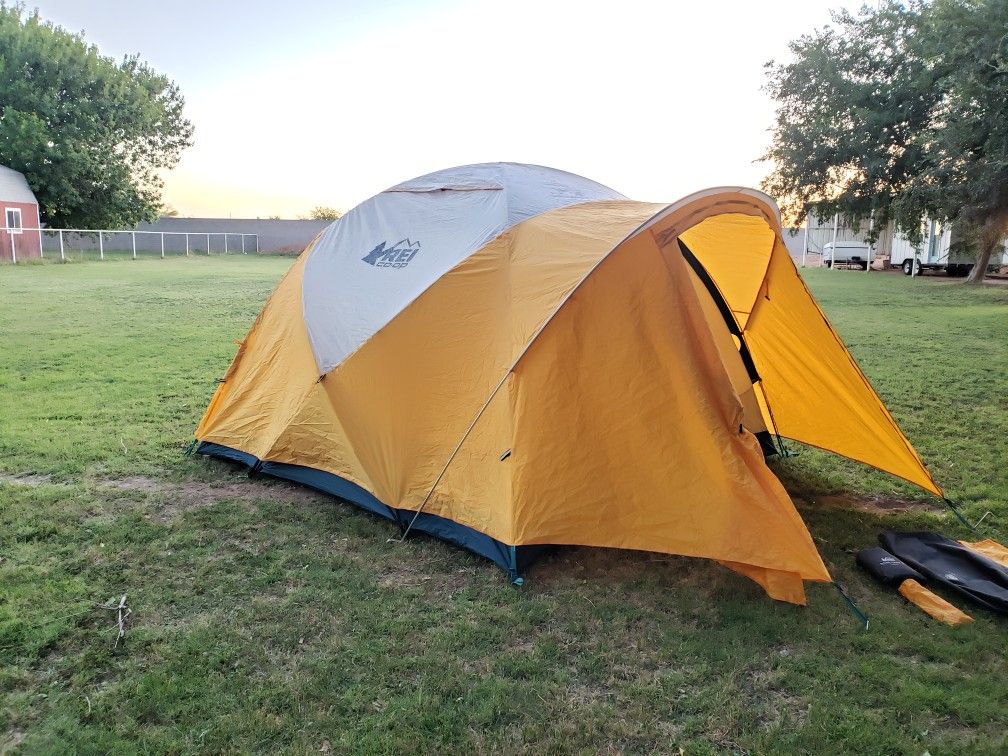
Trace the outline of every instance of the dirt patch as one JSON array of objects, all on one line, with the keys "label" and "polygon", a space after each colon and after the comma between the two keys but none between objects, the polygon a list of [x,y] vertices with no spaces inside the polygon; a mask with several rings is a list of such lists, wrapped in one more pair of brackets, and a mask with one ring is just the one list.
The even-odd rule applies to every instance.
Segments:
[{"label": "dirt patch", "polygon": [[216,484],[197,481],[171,482],[143,476],[133,476],[115,479],[56,481],[49,475],[29,473],[21,474],[0,473],[0,483],[31,488],[47,485],[57,485],[88,484],[99,491],[113,491],[127,493],[137,493],[162,500],[162,504],[152,509],[151,514],[157,520],[166,523],[185,511],[211,505],[222,500],[231,499],[244,502],[267,501],[289,504],[297,504],[317,502],[325,499],[324,495],[308,488],[278,480],[260,480],[252,479],[226,484]]},{"label": "dirt patch", "polygon": [[39,486],[53,483],[51,476],[33,473],[19,474],[12,474],[0,473],[0,483],[5,483],[11,485],[29,487],[34,488]]},{"label": "dirt patch", "polygon": [[782,673],[778,670],[759,669],[748,671],[743,677],[740,686],[750,706],[757,712],[759,727],[764,730],[785,726],[799,728],[806,723],[811,706],[808,701],[786,689],[782,683]]},{"label": "dirt patch", "polygon": [[313,502],[322,499],[321,494],[304,487],[279,481],[264,481],[252,479],[228,484],[215,484],[198,481],[171,482],[140,476],[133,476],[128,478],[99,480],[95,484],[101,488],[166,496],[179,501],[184,504],[205,504],[229,498],[273,501],[287,503]]},{"label": "dirt patch", "polygon": [[26,735],[25,731],[18,729],[9,730],[0,742],[0,754],[14,753],[25,739]]},{"label": "dirt patch", "polygon": [[99,481],[99,485],[103,487],[127,491],[155,492],[163,489],[166,484],[164,482],[140,476],[127,477],[129,478]]},{"label": "dirt patch", "polygon": [[843,494],[822,496],[806,502],[826,507],[861,511],[876,515],[884,515],[914,512],[942,513],[943,508],[940,504],[920,500],[916,501],[889,497],[879,497],[859,498]]},{"label": "dirt patch", "polygon": [[125,492],[135,492],[160,499],[162,503],[150,512],[152,517],[165,525],[187,511],[209,506],[223,500],[234,500],[246,503],[258,501],[268,501],[289,504],[298,504],[318,502],[323,498],[321,494],[304,487],[279,481],[250,480],[225,484],[215,484],[197,481],[170,482],[139,476],[97,481],[96,485],[101,488]]}]

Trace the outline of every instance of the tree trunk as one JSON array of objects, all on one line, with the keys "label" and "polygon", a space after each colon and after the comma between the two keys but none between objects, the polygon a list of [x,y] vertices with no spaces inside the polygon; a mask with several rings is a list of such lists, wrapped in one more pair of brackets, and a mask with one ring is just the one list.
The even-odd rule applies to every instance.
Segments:
[{"label": "tree trunk", "polygon": [[994,252],[1003,241],[1005,229],[1005,219],[995,216],[989,218],[981,227],[977,238],[979,247],[977,260],[964,283],[970,284],[979,284],[983,282],[991,258]]}]

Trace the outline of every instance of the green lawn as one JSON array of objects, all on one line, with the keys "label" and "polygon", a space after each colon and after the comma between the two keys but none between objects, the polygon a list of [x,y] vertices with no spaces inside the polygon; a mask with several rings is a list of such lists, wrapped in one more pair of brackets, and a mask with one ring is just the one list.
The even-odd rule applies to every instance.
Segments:
[{"label": "green lawn", "polygon": [[[810,449],[774,465],[796,499],[832,572],[871,618],[870,630],[861,629],[831,586],[811,586],[806,609],[771,602],[754,584],[706,561],[593,549],[564,549],[529,571],[524,589],[512,589],[499,569],[468,553],[423,537],[394,545],[392,525],[324,496],[278,482],[251,480],[224,464],[181,454],[232,353],[290,260],[250,256],[0,267],[0,745],[30,752],[391,752],[669,752],[1004,753],[1008,745],[1007,624],[966,606],[977,622],[955,631],[936,623],[857,572],[852,552],[873,543],[882,527],[937,529],[959,538],[968,534],[926,496],[886,476]],[[807,279],[846,342],[940,482],[974,522],[989,510],[983,533],[1005,542],[1008,491],[1008,288],[971,289],[936,279],[813,270]],[[126,593],[131,611],[125,645],[112,651],[114,612],[99,606]]]}]

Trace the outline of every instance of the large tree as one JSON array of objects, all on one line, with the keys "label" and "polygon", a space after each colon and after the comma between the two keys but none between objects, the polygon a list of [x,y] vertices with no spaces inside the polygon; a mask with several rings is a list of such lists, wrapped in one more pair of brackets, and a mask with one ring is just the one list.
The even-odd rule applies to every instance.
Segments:
[{"label": "large tree", "polygon": [[0,163],[23,172],[38,199],[43,220],[54,227],[120,228],[155,219],[161,206],[162,180],[160,170],[175,167],[182,151],[191,144],[192,124],[183,117],[183,99],[174,83],[132,55],[119,62],[102,55],[81,37],[42,20],[37,13],[26,14],[22,5],[8,6],[0,1]]},{"label": "large tree", "polygon": [[838,213],[856,224],[872,218],[875,235],[891,221],[908,237],[919,242],[924,218],[953,223],[957,235],[977,256],[969,281],[980,282],[991,255],[1008,233],[1008,2],[1004,0],[887,0],[853,14],[845,11],[833,14],[833,25],[791,42],[792,62],[768,64],[768,90],[777,103],[772,145],[765,156],[773,168],[763,187],[780,200],[785,213],[796,219],[810,212],[822,218]]}]

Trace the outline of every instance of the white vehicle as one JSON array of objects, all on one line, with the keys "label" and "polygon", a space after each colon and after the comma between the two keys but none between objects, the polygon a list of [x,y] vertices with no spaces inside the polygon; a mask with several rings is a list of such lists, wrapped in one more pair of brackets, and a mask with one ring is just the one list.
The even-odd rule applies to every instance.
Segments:
[{"label": "white vehicle", "polygon": [[[928,232],[920,245],[914,245],[902,234],[897,233],[893,235],[890,259],[890,266],[901,268],[905,275],[918,275],[925,271],[942,272],[949,276],[957,277],[966,276],[975,265],[971,254],[960,249],[954,243],[952,225],[943,225],[931,220],[928,224]],[[994,270],[1002,264],[1005,259],[1004,249],[995,251],[990,260],[987,270]]]},{"label": "white vehicle", "polygon": [[905,275],[920,274],[925,270],[934,271],[942,271],[951,276],[966,276],[973,266],[973,262],[965,259],[955,259],[951,252],[951,227],[947,226],[943,228],[935,222],[929,222],[927,237],[918,245],[913,245],[906,237],[899,233],[894,234],[890,259],[890,267],[901,267]]},{"label": "white vehicle", "polygon": [[835,244],[835,249],[833,242],[828,242],[823,246],[822,257],[823,264],[829,267],[836,265],[856,266],[863,270],[867,269],[871,259],[871,249],[868,243],[855,240],[838,240]]}]

